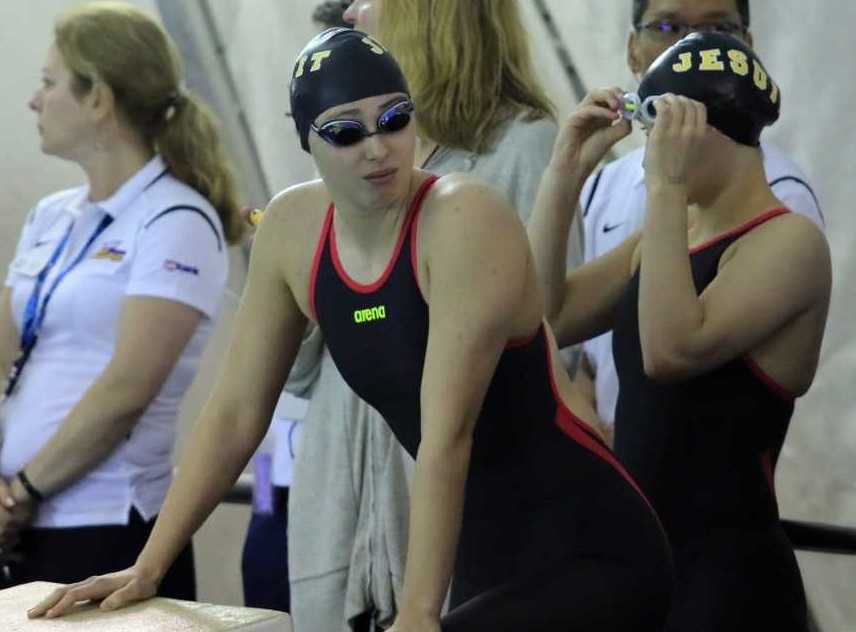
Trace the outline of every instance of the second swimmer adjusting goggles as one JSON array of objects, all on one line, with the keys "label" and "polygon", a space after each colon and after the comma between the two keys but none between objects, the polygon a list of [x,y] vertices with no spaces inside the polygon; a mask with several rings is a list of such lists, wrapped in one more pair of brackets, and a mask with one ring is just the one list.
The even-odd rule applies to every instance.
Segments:
[{"label": "second swimmer adjusting goggles", "polygon": [[671,93],[688,97],[706,105],[709,124],[740,144],[758,146],[762,129],[778,120],[780,109],[780,92],[755,53],[741,40],[726,34],[710,32],[697,32],[686,36],[657,58],[642,78],[638,92],[624,95],[621,113],[627,120],[635,120],[648,127],[652,125],[656,116],[654,101],[664,94]]}]

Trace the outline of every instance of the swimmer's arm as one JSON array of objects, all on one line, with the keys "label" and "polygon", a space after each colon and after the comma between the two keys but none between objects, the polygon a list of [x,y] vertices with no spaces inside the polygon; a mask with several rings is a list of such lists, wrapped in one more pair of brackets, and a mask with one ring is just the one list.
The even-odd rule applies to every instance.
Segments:
[{"label": "swimmer's arm", "polygon": [[470,459],[474,427],[489,384],[525,297],[523,293],[529,269],[528,246],[522,226],[498,196],[481,188],[462,197],[460,212],[446,214],[450,221],[436,221],[431,231],[424,230],[424,250],[429,269],[430,287],[428,291],[430,329],[421,390],[422,434],[412,486],[409,542],[403,596],[395,630],[426,629],[438,620],[454,565],[464,502],[464,490]]},{"label": "swimmer's arm", "polygon": [[286,279],[287,272],[280,267],[282,258],[276,255],[282,250],[280,223],[285,221],[275,213],[269,213],[256,235],[248,276],[239,309],[232,326],[231,339],[219,378],[197,422],[179,466],[178,474],[150,539],[137,563],[152,568],[161,576],[192,535],[231,487],[265,435],[277,400],[300,343],[307,321],[297,304]]},{"label": "swimmer's arm", "polygon": [[[588,94],[562,125],[556,140],[550,162],[542,178],[533,212],[527,224],[528,237],[532,246],[538,279],[545,293],[545,314],[554,331],[560,348],[578,342],[608,329],[611,324],[602,317],[609,312],[606,300],[612,298],[612,293],[600,291],[605,287],[609,290],[615,278],[607,265],[590,268],[581,275],[566,279],[568,239],[573,219],[578,210],[580,193],[586,180],[611,146],[629,133],[630,127],[625,121],[615,125],[620,90],[613,88],[596,90]],[[569,310],[567,304],[578,301],[580,294],[584,300]]]},{"label": "swimmer's arm", "polygon": [[631,276],[633,254],[639,239],[639,234],[632,235],[622,245],[599,258],[568,273],[566,261],[570,228],[574,213],[569,211],[576,206],[583,178],[572,173],[563,173],[556,164],[551,164],[543,177],[534,212],[527,226],[527,232],[532,248],[538,279],[545,294],[545,315],[553,330],[560,348],[579,343],[611,328],[613,309],[620,298]]},{"label": "swimmer's arm", "polygon": [[776,219],[748,234],[734,248],[732,257],[721,263],[717,276],[700,296],[696,293],[688,254],[686,192],[680,186],[649,187],[649,211],[643,236],[639,307],[640,335],[646,373],[657,380],[685,379],[719,366],[752,350],[797,316],[819,306],[827,309],[831,284],[831,266],[828,246],[822,234],[807,220],[798,216]]},{"label": "swimmer's arm", "polygon": [[621,245],[592,261],[570,272],[564,280],[562,299],[559,311],[550,321],[559,347],[563,348],[592,338],[611,329],[613,325],[613,314],[634,272],[634,257],[641,235],[637,232],[628,237]]},{"label": "swimmer's arm", "polygon": [[134,566],[129,569],[76,584],[55,591],[30,612],[29,616],[60,616],[79,600],[104,598],[101,609],[114,609],[151,596],[170,565],[198,528],[233,484],[265,434],[277,399],[299,345],[307,320],[298,307],[287,281],[288,275],[281,262],[282,245],[280,235],[289,233],[277,225],[283,220],[276,212],[268,212],[255,240],[248,277],[239,309],[232,326],[232,337],[219,379],[195,426],[152,534]]},{"label": "swimmer's arm", "polygon": [[537,277],[544,293],[546,317],[552,326],[561,311],[565,293],[565,278],[567,267],[568,242],[572,223],[578,211],[578,200],[586,176],[581,170],[569,168],[561,161],[551,160],[542,177],[532,213],[527,222],[527,235],[531,245]]}]

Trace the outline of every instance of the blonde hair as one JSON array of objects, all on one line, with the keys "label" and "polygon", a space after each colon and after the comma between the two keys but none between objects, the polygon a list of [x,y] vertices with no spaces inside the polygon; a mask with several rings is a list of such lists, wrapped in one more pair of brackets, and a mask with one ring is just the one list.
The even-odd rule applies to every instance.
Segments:
[{"label": "blonde hair", "polygon": [[506,120],[521,113],[531,120],[555,116],[552,104],[535,76],[527,37],[515,0],[396,0],[384,4],[380,14],[378,39],[389,48],[398,61],[408,81],[416,108],[420,133],[443,145],[482,153],[491,146],[494,131]]},{"label": "blonde hair", "polygon": [[242,234],[235,180],[219,138],[218,123],[212,112],[196,97],[181,87],[182,69],[175,45],[162,27],[144,12],[124,3],[106,1],[90,3],[71,10],[60,18],[55,27],[55,45],[74,77],[73,88],[79,97],[90,91],[97,82],[105,83],[112,91],[118,111],[125,121],[161,154],[173,175],[209,200],[221,219],[227,241],[234,244]]}]

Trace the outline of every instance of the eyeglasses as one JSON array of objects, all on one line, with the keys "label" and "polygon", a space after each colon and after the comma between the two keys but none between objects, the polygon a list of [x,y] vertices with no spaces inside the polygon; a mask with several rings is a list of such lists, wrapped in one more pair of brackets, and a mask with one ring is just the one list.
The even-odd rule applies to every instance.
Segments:
[{"label": "eyeglasses", "polygon": [[635,25],[636,31],[645,31],[660,39],[680,39],[692,32],[712,32],[741,37],[745,35],[747,31],[746,26],[730,21],[718,21],[689,24],[667,20],[656,20]]},{"label": "eyeglasses", "polygon": [[336,147],[345,147],[352,146],[371,136],[398,132],[407,127],[411,120],[414,109],[413,103],[408,99],[397,102],[381,114],[377,119],[375,132],[369,132],[363,123],[355,120],[331,120],[318,127],[312,122],[311,127],[324,141]]}]

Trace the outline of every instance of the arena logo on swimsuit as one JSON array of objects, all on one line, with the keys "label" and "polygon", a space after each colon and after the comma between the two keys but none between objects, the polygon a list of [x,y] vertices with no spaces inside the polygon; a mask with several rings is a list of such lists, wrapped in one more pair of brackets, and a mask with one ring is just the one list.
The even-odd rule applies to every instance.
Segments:
[{"label": "arena logo on swimsuit", "polygon": [[[729,61],[727,67],[722,58],[723,50],[719,48],[714,48],[698,51],[699,58],[697,67],[699,71],[705,71],[722,72],[728,70],[738,76],[747,76],[750,71],[749,58],[742,50],[730,49],[725,53]],[[752,67],[754,85],[761,91],[770,90],[769,98],[774,105],[779,99],[779,88],[771,79],[758,60],[752,59]],[[679,55],[679,62],[672,66],[673,72],[682,73],[692,70],[694,66],[693,52],[686,52]]]},{"label": "arena logo on swimsuit", "polygon": [[[304,74],[306,63],[310,60],[309,73],[320,71],[323,61],[332,56],[333,50],[324,50],[313,53],[311,56],[307,55],[302,56],[299,60],[297,69],[295,73],[295,78],[299,78]],[[373,52],[379,55],[383,55],[386,51],[378,42],[370,37],[366,36],[361,41],[367,45]]]},{"label": "arena logo on swimsuit", "polygon": [[360,324],[373,321],[386,319],[386,310],[384,305],[368,308],[355,310],[353,314],[355,323]]}]

